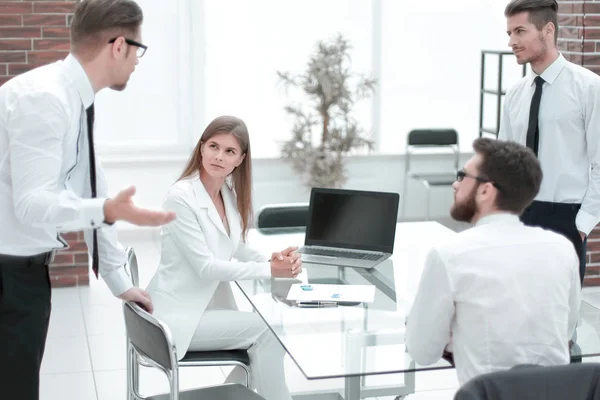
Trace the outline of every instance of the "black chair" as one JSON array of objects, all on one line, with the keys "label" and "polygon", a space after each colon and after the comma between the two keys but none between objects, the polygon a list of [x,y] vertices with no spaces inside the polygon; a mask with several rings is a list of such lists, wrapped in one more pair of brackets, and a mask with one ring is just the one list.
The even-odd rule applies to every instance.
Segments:
[{"label": "black chair", "polygon": [[268,205],[261,208],[258,214],[257,223],[257,228],[260,229],[287,228],[299,228],[306,227],[308,220],[308,211],[309,205],[306,203],[292,203],[290,204],[286,204]]},{"label": "black chair", "polygon": [[169,381],[170,389],[169,394],[165,394],[143,397],[139,394],[137,382],[133,382],[133,374],[128,374],[128,400],[200,400],[204,399],[219,400],[264,400],[263,398],[243,385],[235,384],[228,384],[184,391],[179,391],[179,368],[184,360],[178,362],[176,349],[167,326],[135,304],[130,302],[124,302],[123,308],[127,333],[128,372],[132,366],[131,363],[139,359],[144,359],[146,365],[158,368],[166,374]]},{"label": "black chair", "polygon": [[[183,358],[179,361],[175,358],[174,367],[225,366],[239,366],[246,372],[246,387],[250,387],[250,361],[247,350],[224,350],[222,351],[193,351],[187,352]],[[144,356],[144,352],[135,352],[130,349],[132,341],[129,329],[127,329],[127,382],[128,400],[133,399],[142,399],[139,395],[139,365],[147,367],[155,365],[149,360]],[[130,275],[134,286],[138,286],[139,282],[137,257],[133,248],[129,246],[126,250],[127,256],[127,262],[126,269]],[[165,330],[168,328],[153,317],[154,322],[162,326]],[[127,326],[127,308],[124,308],[126,324]],[[167,340],[171,340],[170,333]]]},{"label": "black chair", "polygon": [[[455,182],[460,156],[458,142],[458,133],[453,129],[417,129],[412,131],[408,134],[405,159],[405,171],[403,187],[402,206],[402,217],[404,217],[406,205],[409,178],[416,180],[422,183],[426,190],[426,201],[427,219],[430,219],[430,193],[431,187],[451,186]],[[439,172],[416,172],[412,170],[411,158],[414,151],[420,149],[429,149],[451,151],[453,157],[452,166],[445,169]]]},{"label": "black chair", "polygon": [[490,373],[481,375],[468,382],[456,393],[454,400],[600,400],[600,363],[584,363],[555,366],[547,366],[523,365],[515,367],[509,370]]}]

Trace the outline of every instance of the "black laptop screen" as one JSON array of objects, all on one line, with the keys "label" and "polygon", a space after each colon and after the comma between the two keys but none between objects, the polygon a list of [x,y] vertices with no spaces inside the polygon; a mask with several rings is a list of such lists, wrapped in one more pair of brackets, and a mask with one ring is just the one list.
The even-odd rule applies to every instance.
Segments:
[{"label": "black laptop screen", "polygon": [[371,192],[328,189],[312,189],[309,214],[305,244],[310,245],[338,247],[392,253],[396,226],[399,198],[398,194],[394,193]]}]

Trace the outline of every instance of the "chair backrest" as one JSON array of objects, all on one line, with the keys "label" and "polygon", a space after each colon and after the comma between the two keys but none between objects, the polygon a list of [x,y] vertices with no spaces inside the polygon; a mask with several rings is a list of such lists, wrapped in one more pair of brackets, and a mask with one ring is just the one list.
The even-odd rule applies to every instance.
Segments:
[{"label": "chair backrest", "polygon": [[410,146],[449,146],[458,144],[458,135],[455,129],[416,129],[411,131],[410,130],[407,140],[407,144]]},{"label": "chair backrest", "polygon": [[481,375],[466,383],[456,394],[454,400],[560,400],[564,399],[575,400],[600,399],[600,363],[583,363],[548,367],[529,365],[517,366],[509,370],[490,373]]},{"label": "chair backrest", "polygon": [[153,361],[161,366],[168,371],[172,370],[177,361],[176,351],[172,341],[170,332],[167,326],[148,313],[135,303],[129,302],[124,302],[123,306],[125,323],[128,340],[134,347],[136,351],[146,358]]},{"label": "chair backrest", "polygon": [[127,267],[131,276],[132,284],[135,286],[139,286],[139,281],[138,264],[137,257],[133,248],[129,246],[126,250],[127,258]]},{"label": "chair backrest", "polygon": [[306,227],[308,219],[308,211],[309,205],[306,203],[295,203],[291,204],[268,205],[261,208],[258,215],[257,222],[257,228],[261,229],[272,228],[283,228]]},{"label": "chair backrest", "polygon": [[452,129],[416,129],[409,132],[406,145],[405,164],[405,174],[409,173],[411,169],[411,157],[413,149],[424,148],[430,148],[451,150],[454,156],[453,159],[453,174],[459,169],[459,158],[460,158],[458,142],[458,134],[456,130]]}]

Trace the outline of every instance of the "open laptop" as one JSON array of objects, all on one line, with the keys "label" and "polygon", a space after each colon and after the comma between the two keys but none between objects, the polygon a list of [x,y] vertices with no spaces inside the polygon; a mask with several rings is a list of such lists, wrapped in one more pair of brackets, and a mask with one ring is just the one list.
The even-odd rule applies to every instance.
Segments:
[{"label": "open laptop", "polygon": [[304,245],[299,251],[304,262],[309,263],[326,264],[364,268],[372,268],[390,256],[393,251],[399,201],[399,195],[395,193],[333,189],[313,188],[311,192],[305,241]]}]

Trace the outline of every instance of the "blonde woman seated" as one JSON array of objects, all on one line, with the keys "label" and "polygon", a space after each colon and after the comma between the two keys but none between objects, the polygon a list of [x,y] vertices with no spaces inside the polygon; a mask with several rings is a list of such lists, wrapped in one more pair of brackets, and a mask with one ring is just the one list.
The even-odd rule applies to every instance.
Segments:
[{"label": "blonde woman seated", "polygon": [[[248,132],[243,120],[223,115],[211,122],[204,132],[179,180],[170,188],[164,203],[165,210],[176,212],[177,219],[161,230],[161,257],[158,269],[147,289],[153,300],[154,314],[168,325],[173,335],[179,358],[183,357],[187,351],[247,349],[250,357],[253,385],[259,394],[269,400],[282,400],[291,399],[285,380],[283,365],[284,350],[257,313],[238,311],[230,285],[230,281],[276,277],[295,278],[301,271],[301,259],[293,247],[272,254],[271,260],[246,244],[246,236],[251,225],[252,212],[251,201],[251,156]],[[243,382],[244,373],[236,367],[227,378],[227,382]]]}]

